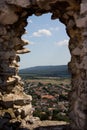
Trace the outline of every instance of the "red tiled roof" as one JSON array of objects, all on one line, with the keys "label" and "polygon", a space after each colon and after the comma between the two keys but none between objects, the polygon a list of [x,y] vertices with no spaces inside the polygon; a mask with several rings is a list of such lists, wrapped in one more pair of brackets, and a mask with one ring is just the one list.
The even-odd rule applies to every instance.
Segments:
[{"label": "red tiled roof", "polygon": [[42,95],[41,98],[44,99],[42,98],[50,99],[54,99],[55,97],[51,95]]}]

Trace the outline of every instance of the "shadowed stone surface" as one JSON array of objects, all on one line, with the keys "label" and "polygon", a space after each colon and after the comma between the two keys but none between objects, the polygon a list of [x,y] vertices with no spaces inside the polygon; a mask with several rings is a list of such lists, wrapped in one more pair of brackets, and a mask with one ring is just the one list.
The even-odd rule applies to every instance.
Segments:
[{"label": "shadowed stone surface", "polygon": [[39,16],[45,13],[52,13],[51,19],[59,19],[66,27],[66,31],[70,38],[69,43],[69,48],[71,55],[71,61],[69,64],[69,68],[71,72],[72,76],[72,88],[70,100],[70,113],[71,125],[71,129],[76,130],[87,130],[86,124],[87,120],[87,100],[86,102],[87,96],[87,0],[32,0],[0,0],[0,129],[3,130],[9,130],[20,129],[18,128],[24,125],[24,126],[36,120],[32,115],[32,113],[31,96],[24,94],[23,89],[23,83],[18,75],[18,69],[19,65],[18,62],[20,62],[20,58],[18,54],[21,54],[29,52],[24,46],[28,44],[27,42],[22,40],[21,37],[25,32],[25,31],[24,27],[27,26],[27,18],[32,15],[34,14],[37,16]]}]

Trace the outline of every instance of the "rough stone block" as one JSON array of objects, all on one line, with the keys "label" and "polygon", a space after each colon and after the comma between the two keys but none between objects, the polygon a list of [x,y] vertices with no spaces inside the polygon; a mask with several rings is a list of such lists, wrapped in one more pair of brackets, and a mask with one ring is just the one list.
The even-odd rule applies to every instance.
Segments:
[{"label": "rough stone block", "polygon": [[28,8],[31,4],[31,0],[6,0],[8,4],[11,4],[19,6],[26,8]]},{"label": "rough stone block", "polygon": [[76,19],[76,23],[77,27],[83,28],[84,27],[85,28],[87,21],[87,16],[86,16],[82,18]]},{"label": "rough stone block", "polygon": [[0,16],[0,24],[4,24],[4,25],[8,24],[12,24],[16,22],[17,22],[18,18],[18,17],[13,10],[12,11],[9,7],[5,7],[1,10],[0,8],[0,13],[1,11]]},{"label": "rough stone block", "polygon": [[32,112],[31,114],[32,109],[32,105],[30,104],[28,105],[26,105],[20,108],[19,110],[21,110],[21,117],[24,118],[28,115],[29,116],[30,115],[31,117]]},{"label": "rough stone block", "polygon": [[80,13],[82,14],[87,12],[87,3],[82,3],[81,5],[81,9]]}]

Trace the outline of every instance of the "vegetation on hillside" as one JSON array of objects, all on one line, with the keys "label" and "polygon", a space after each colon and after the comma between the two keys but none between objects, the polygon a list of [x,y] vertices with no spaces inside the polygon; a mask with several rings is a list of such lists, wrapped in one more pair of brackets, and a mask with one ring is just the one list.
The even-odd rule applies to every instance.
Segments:
[{"label": "vegetation on hillside", "polygon": [[31,78],[40,77],[70,77],[70,73],[69,73],[67,65],[62,65],[60,66],[38,66],[29,68],[23,69],[20,70],[19,73],[22,77],[26,79],[27,77],[27,80],[30,76]]}]

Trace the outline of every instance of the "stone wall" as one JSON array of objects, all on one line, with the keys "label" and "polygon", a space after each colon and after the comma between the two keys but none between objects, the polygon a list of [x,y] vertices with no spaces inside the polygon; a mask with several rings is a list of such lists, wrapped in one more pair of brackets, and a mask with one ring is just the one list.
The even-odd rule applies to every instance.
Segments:
[{"label": "stone wall", "polygon": [[18,54],[22,54],[30,51],[24,48],[24,46],[28,44],[28,43],[22,40],[21,37],[25,32],[25,31],[24,27],[27,26],[27,18],[32,15],[34,14],[37,16],[39,16],[43,14],[48,12],[52,13],[51,19],[59,19],[66,27],[66,31],[70,38],[69,43],[69,48],[71,55],[71,61],[69,64],[69,68],[72,74],[72,88],[70,100],[70,110],[71,128],[74,130],[87,130],[86,126],[87,114],[87,103],[86,99],[87,95],[87,1],[85,0],[31,0],[0,0],[0,129],[4,129],[5,130],[9,129],[13,130],[12,124],[18,127],[18,126],[22,126],[28,122],[31,122],[31,120],[34,120],[32,113],[31,96],[27,95],[23,92],[23,83],[18,75],[18,67],[19,67],[18,63],[20,60],[20,58]]}]

